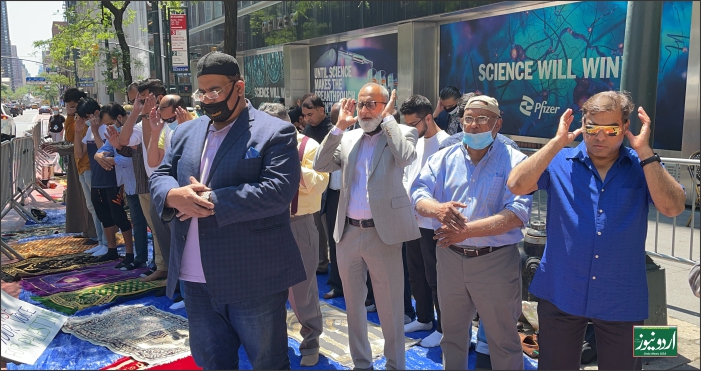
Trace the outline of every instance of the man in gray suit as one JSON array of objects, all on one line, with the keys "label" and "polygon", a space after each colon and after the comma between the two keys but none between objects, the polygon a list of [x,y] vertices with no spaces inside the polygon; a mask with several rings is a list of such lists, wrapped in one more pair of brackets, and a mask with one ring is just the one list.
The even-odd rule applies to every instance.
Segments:
[{"label": "man in gray suit", "polygon": [[[405,369],[404,320],[402,242],[420,238],[419,227],[413,215],[409,198],[402,184],[404,167],[416,159],[415,146],[418,135],[417,130],[397,123],[392,114],[396,97],[394,90],[391,99],[386,89],[379,84],[368,83],[360,90],[357,103],[352,99],[344,101],[336,125],[326,137],[317,151],[313,167],[316,171],[331,172],[342,169],[342,178],[334,237],[337,244],[338,269],[343,282],[348,318],[350,350],[356,370],[372,368],[372,354],[367,335],[367,323],[365,303],[367,292],[366,279],[369,271],[375,293],[376,305],[385,341],[384,351],[387,369]],[[343,131],[357,121],[361,128],[347,132]],[[359,117],[352,117],[357,105]]]}]

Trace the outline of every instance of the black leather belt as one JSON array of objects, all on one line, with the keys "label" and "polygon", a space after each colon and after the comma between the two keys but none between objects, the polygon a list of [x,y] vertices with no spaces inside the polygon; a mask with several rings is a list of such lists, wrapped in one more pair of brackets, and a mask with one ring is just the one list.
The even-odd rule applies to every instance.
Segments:
[{"label": "black leather belt", "polygon": [[449,248],[453,251],[461,255],[469,257],[473,257],[482,256],[498,250],[504,247],[513,246],[511,245],[507,245],[492,247],[485,247],[477,249],[472,249],[450,245]]},{"label": "black leather belt", "polygon": [[348,223],[351,225],[362,228],[370,228],[375,227],[375,225],[373,219],[360,220],[354,219],[347,217]]}]

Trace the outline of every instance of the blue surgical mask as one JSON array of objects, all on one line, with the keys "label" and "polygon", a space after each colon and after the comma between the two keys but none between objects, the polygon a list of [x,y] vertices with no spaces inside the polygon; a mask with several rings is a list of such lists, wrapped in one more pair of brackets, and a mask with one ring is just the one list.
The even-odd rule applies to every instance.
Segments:
[{"label": "blue surgical mask", "polygon": [[491,145],[494,140],[491,130],[490,131],[474,134],[468,132],[464,132],[463,139],[463,143],[469,147],[476,150],[480,150],[486,148]]},{"label": "blue surgical mask", "polygon": [[176,122],[168,123],[168,127],[172,130],[175,130],[177,128],[178,124],[177,120]]}]

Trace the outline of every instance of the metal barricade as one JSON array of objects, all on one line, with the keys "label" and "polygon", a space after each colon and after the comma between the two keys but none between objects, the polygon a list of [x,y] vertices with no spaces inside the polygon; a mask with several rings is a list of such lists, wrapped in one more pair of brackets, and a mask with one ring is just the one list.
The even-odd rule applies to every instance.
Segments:
[{"label": "metal barricade", "polygon": [[[648,232],[646,242],[646,250],[648,255],[666,258],[689,264],[695,264],[699,259],[700,249],[694,243],[698,244],[700,231],[695,222],[697,209],[696,203],[692,201],[690,213],[686,209],[680,216],[669,218],[663,215],[652,205],[648,217]],[[692,187],[688,187],[689,173],[686,168],[696,169],[701,163],[697,160],[661,157],[661,160],[669,172],[676,175],[677,180],[684,185],[687,193],[694,193],[697,180],[691,179]],[[540,190],[533,194],[533,204],[531,212],[531,219],[545,221],[547,213],[547,192]],[[538,150],[533,149],[521,148],[521,152],[530,156]],[[686,227],[686,223],[688,219],[690,227]]]},{"label": "metal barricade", "polygon": [[11,164],[13,163],[12,158],[12,145],[10,141],[4,141],[1,146],[0,155],[0,183],[0,199],[2,203],[2,211],[1,215],[3,216],[7,214],[11,208],[11,202],[13,194],[13,174]]},{"label": "metal barricade", "polygon": [[48,120],[41,120],[41,122],[37,123],[32,130],[32,138],[34,142],[35,153],[36,163],[35,161],[36,170],[37,174],[42,175],[42,169],[44,165],[53,164],[55,160],[53,156],[49,154],[42,149],[42,144],[46,143],[44,130],[44,126],[48,126]]},{"label": "metal barricade", "polygon": [[37,222],[39,221],[31,213],[24,208],[24,200],[34,187],[36,187],[36,181],[34,149],[34,143],[31,137],[24,137],[22,138],[15,138],[11,140],[12,147],[13,169],[13,195],[11,201],[12,208],[16,210],[23,219],[27,220],[31,219]]},{"label": "metal barricade", "polygon": [[[34,157],[35,179],[40,179],[42,176],[43,167],[47,165],[51,167],[54,167],[59,157],[55,154],[50,154],[42,149],[42,144],[46,143],[45,137],[47,136],[48,130],[48,119],[43,119],[34,126],[32,130],[32,139],[34,143]],[[57,204],[57,201],[50,196],[38,185],[37,180],[34,181],[34,189],[41,193],[45,197]]]},{"label": "metal barricade", "polygon": [[[13,162],[13,146],[11,141],[5,141],[1,143],[0,156],[0,199],[2,202],[2,217],[4,217],[9,211],[13,209],[12,205],[13,197],[13,170],[11,165]],[[25,258],[6,243],[4,241],[0,241],[0,251],[10,259],[15,259],[24,260]]]}]

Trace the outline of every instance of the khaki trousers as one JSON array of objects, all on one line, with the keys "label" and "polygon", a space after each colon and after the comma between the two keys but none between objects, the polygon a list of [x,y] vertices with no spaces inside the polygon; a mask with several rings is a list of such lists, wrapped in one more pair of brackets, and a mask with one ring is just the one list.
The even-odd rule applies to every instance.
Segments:
[{"label": "khaki trousers", "polygon": [[368,272],[371,278],[377,310],[385,343],[384,352],[386,359],[386,369],[406,370],[404,330],[404,278],[402,254],[402,244],[388,245],[381,240],[375,228],[360,228],[346,223],[343,235],[337,246],[337,256],[338,268],[343,285],[347,311],[349,334],[349,345],[355,368],[366,369],[372,367],[372,354],[367,329],[367,312],[364,304],[366,299],[368,289],[366,284]]},{"label": "khaki trousers", "polygon": [[438,299],[440,303],[443,337],[440,343],[443,353],[443,365],[446,370],[467,370],[471,322],[477,310],[485,328],[493,370],[523,370],[524,364],[521,344],[517,329],[517,322],[521,312],[521,283],[520,258],[517,245],[513,244],[485,255],[474,257],[466,257],[446,248],[436,247]]},{"label": "khaki trousers", "polygon": [[168,271],[168,262],[164,259],[161,248],[161,243],[163,239],[163,234],[168,234],[168,242],[170,238],[169,232],[165,230],[165,227],[160,219],[154,219],[154,215],[150,211],[152,206],[150,193],[146,193],[144,194],[139,194],[139,200],[145,217],[152,233],[154,250],[154,263],[159,270]]},{"label": "khaki trousers", "polygon": [[288,300],[297,318],[302,327],[300,331],[303,338],[299,348],[301,356],[319,353],[319,338],[323,330],[322,315],[320,309],[318,288],[316,274],[319,246],[319,234],[315,222],[313,214],[291,217],[291,229],[301,254],[307,279],[289,288]]}]

